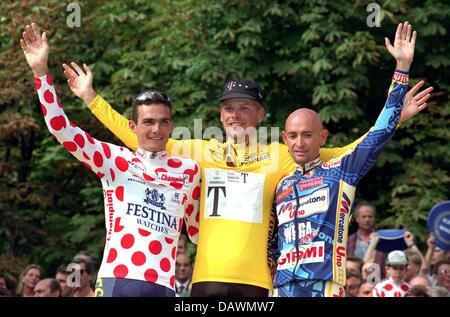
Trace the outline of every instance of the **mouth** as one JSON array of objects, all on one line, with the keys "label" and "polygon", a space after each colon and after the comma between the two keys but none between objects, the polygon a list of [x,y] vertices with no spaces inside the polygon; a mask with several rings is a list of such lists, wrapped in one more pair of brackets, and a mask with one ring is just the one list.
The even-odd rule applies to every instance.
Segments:
[{"label": "mouth", "polygon": [[232,122],[228,123],[228,126],[232,128],[236,128],[241,127],[239,128],[244,128],[244,124],[240,122]]},{"label": "mouth", "polygon": [[163,137],[149,137],[147,138],[153,141],[159,141],[163,140]]}]

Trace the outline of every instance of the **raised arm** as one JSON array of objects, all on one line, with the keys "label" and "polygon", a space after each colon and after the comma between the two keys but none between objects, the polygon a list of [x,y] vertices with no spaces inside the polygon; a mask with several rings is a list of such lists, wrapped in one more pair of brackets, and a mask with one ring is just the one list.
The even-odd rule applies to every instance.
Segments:
[{"label": "raised arm", "polygon": [[67,81],[73,93],[85,102],[94,115],[115,135],[129,148],[133,150],[137,150],[138,143],[136,134],[131,131],[129,127],[129,120],[120,114],[109,105],[93,88],[93,74],[90,68],[85,64],[83,65],[83,69],[73,61],[71,64],[72,68],[66,64],[63,64],[64,74],[68,80]]},{"label": "raised arm", "polygon": [[110,165],[113,166],[112,155],[115,146],[93,139],[90,135],[74,125],[65,114],[57,97],[47,65],[49,53],[49,47],[45,33],[41,34],[34,22],[31,26],[27,25],[20,41],[20,43],[27,61],[34,75],[40,101],[46,124],[49,130],[64,147],[73,155],[96,173],[101,178],[110,171]]}]

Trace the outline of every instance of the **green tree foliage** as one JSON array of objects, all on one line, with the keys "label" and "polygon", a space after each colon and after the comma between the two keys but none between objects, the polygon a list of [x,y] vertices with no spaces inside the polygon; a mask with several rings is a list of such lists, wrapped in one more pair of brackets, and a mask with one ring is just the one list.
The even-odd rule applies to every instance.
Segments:
[{"label": "green tree foliage", "polygon": [[436,89],[427,110],[404,124],[359,187],[356,198],[373,201],[379,209],[380,226],[389,227],[406,226],[423,241],[427,232],[426,221],[428,212],[435,203],[449,199],[449,139],[450,87],[448,73],[450,64],[449,37],[450,5],[443,1],[381,1],[381,27],[367,27],[367,1],[300,1],[247,0],[207,1],[184,0],[138,1],[81,1],[81,28],[68,28],[66,2],[52,1],[3,1],[0,5],[0,83],[0,154],[2,158],[0,169],[0,263],[40,263],[51,273],[57,265],[68,261],[79,249],[88,249],[100,260],[104,241],[103,197],[98,179],[63,149],[48,132],[42,119],[31,73],[27,67],[18,43],[24,25],[32,20],[48,33],[52,50],[49,64],[62,102],[71,120],[97,138],[116,144],[120,142],[101,126],[81,102],[72,95],[65,82],[60,65],[73,60],[91,65],[94,71],[94,87],[120,112],[127,114],[132,97],[142,90],[154,87],[168,92],[175,101],[175,125],[192,127],[194,118],[203,118],[203,126],[220,126],[217,99],[226,80],[239,77],[253,78],[261,83],[265,90],[266,126],[283,127],[286,116],[297,107],[311,107],[320,113],[332,135],[327,146],[342,146],[363,134],[374,122],[384,102],[395,63],[384,48],[384,36],[393,37],[397,23],[407,20],[412,23],[419,35],[411,77],[412,84],[423,78]]}]

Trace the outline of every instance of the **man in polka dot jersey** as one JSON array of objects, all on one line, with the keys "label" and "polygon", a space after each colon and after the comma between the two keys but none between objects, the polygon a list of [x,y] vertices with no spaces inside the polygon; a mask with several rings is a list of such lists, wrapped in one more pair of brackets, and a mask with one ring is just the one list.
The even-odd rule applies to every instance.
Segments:
[{"label": "man in polka dot jersey", "polygon": [[373,297],[404,297],[406,293],[410,289],[410,285],[404,280],[407,271],[408,259],[403,251],[396,250],[389,253],[386,262],[386,273],[388,277],[387,279],[375,285],[373,292]]},{"label": "man in polka dot jersey", "polygon": [[100,178],[104,193],[106,237],[103,259],[98,275],[96,296],[175,296],[175,258],[178,241],[184,217],[190,239],[197,244],[198,234],[200,183],[199,165],[191,159],[170,157],[165,153],[165,147],[172,130],[171,99],[163,93],[148,91],[139,94],[133,103],[131,119],[129,123],[131,129],[137,136],[139,145],[135,153],[123,147],[99,141],[93,138],[70,121],[64,112],[56,94],[47,64],[49,52],[49,47],[45,33],[41,34],[36,25],[27,25],[20,42],[27,61],[34,74],[39,97],[46,124],[54,137],[73,155],[96,174]]}]

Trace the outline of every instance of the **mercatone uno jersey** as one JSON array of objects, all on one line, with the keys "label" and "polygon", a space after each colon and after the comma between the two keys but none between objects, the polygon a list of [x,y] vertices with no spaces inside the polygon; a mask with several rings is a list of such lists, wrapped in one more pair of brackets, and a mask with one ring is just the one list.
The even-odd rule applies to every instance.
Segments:
[{"label": "mercatone uno jersey", "polygon": [[[268,250],[267,243],[271,226],[274,227],[274,221],[271,217],[271,210],[276,186],[283,177],[294,170],[295,166],[285,145],[275,142],[268,144],[253,144],[247,145],[222,143],[213,138],[209,140],[196,139],[179,141],[170,140],[167,145],[167,151],[172,154],[194,159],[201,166],[202,182],[199,233],[199,240],[192,282],[219,282],[247,284],[272,289],[272,279],[268,264]],[[128,120],[115,111],[101,96],[97,96],[89,106],[93,114],[110,130],[129,147],[135,149],[137,144],[136,137],[129,129]],[[354,144],[351,144],[343,148],[321,149],[321,158],[326,161],[342,153]],[[229,166],[225,152],[228,147],[234,154],[234,166]]]},{"label": "mercatone uno jersey", "polygon": [[276,190],[275,201],[278,224],[278,241],[277,250],[279,254],[277,261],[277,270],[275,275],[274,288],[292,281],[303,281],[307,280],[335,282],[343,286],[346,282],[346,253],[349,219],[357,184],[368,171],[393,136],[400,118],[404,97],[407,90],[408,74],[396,71],[394,75],[387,100],[374,126],[361,141],[341,155],[325,163],[319,158],[301,167],[281,181]]},{"label": "mercatone uno jersey", "polygon": [[184,218],[186,222],[188,234],[193,242],[198,243],[198,233],[200,186],[200,168],[194,160],[167,156],[165,151],[157,152],[148,152],[140,148],[134,153],[124,147],[98,141],[72,123],[65,114],[57,97],[50,75],[35,79],[42,110],[49,130],[56,139],[74,156],[95,173],[101,179],[104,195],[106,238],[102,262],[98,274],[98,278],[125,278],[152,282],[173,289],[175,284],[175,259],[178,240]]}]

